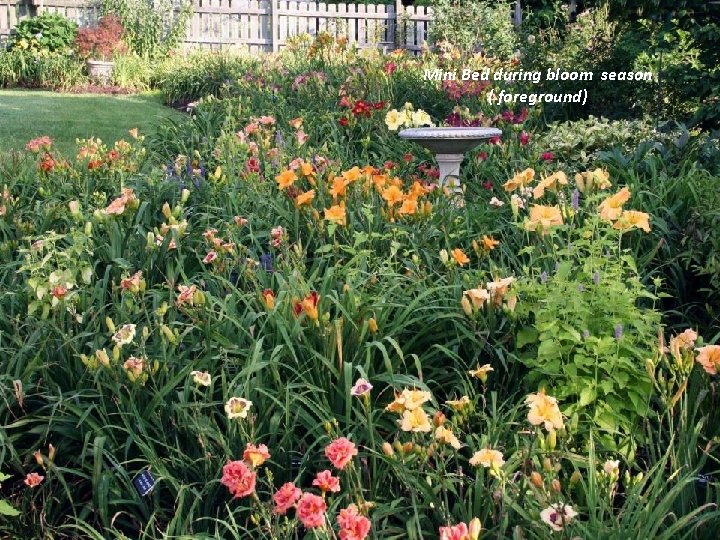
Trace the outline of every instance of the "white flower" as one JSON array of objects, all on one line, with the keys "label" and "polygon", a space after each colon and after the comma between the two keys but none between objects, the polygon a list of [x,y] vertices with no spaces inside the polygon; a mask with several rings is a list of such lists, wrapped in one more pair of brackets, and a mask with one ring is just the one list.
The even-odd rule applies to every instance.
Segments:
[{"label": "white flower", "polygon": [[251,401],[242,398],[232,397],[225,403],[225,410],[229,419],[233,419],[238,418],[243,419],[247,417],[248,411],[252,405]]},{"label": "white flower", "polygon": [[500,200],[496,197],[492,197],[492,198],[489,202],[490,205],[494,207],[500,207],[504,205],[504,202]]},{"label": "white flower", "polygon": [[210,386],[211,382],[211,376],[208,372],[198,371],[193,371],[189,374],[193,377],[193,381],[197,384],[201,386]]},{"label": "white flower", "polygon": [[135,336],[136,332],[136,325],[132,324],[125,324],[114,334],[112,338],[118,346],[122,346],[128,344],[132,342]]},{"label": "white flower", "polygon": [[555,531],[562,531],[564,526],[572,522],[573,518],[578,515],[570,505],[565,505],[562,503],[558,503],[543,510],[540,514],[541,520],[550,526]]}]

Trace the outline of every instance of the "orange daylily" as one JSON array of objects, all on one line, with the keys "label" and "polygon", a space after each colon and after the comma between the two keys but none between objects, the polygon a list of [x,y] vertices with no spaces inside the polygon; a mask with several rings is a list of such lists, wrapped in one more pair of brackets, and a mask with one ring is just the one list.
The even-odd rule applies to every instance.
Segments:
[{"label": "orange daylily", "polygon": [[325,218],[328,221],[334,222],[344,226],[346,223],[346,213],[345,204],[344,203],[332,206],[324,210]]},{"label": "orange daylily", "polygon": [[298,178],[295,172],[291,170],[285,170],[280,174],[275,177],[275,179],[278,184],[278,189],[283,190],[293,185],[293,184]]},{"label": "orange daylily", "polygon": [[312,189],[308,191],[300,194],[295,198],[295,204],[298,208],[304,205],[309,205],[315,197],[315,190]]}]

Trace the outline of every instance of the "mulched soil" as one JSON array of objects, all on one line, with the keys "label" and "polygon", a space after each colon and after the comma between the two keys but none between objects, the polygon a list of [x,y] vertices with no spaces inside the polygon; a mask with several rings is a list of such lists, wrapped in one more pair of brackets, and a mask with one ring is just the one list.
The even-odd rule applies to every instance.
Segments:
[{"label": "mulched soil", "polygon": [[99,94],[122,95],[132,94],[137,92],[131,89],[115,86],[107,86],[88,84],[90,85],[78,86],[74,87],[67,90],[68,93],[79,94]]}]

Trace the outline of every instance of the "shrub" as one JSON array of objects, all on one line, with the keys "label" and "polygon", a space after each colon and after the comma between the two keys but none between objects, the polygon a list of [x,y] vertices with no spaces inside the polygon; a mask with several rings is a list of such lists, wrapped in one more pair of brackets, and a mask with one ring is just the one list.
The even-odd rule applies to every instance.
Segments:
[{"label": "shrub", "polygon": [[93,27],[80,29],[77,34],[75,45],[79,54],[82,58],[94,60],[111,60],[115,53],[120,52],[124,49],[124,45],[122,41],[123,28],[118,17],[112,16],[106,16],[101,18],[97,26]]},{"label": "shrub", "polygon": [[192,3],[187,0],[181,0],[177,2],[170,0],[103,0],[103,7],[104,13],[115,15],[121,19],[124,29],[124,38],[130,50],[141,57],[152,58],[158,58],[166,55],[178,45],[185,35],[187,23],[192,14]]},{"label": "shrub", "polygon": [[503,0],[485,0],[481,1],[469,0],[434,0],[432,5],[434,14],[429,37],[431,42],[436,45],[445,42],[451,43],[467,54],[481,50],[487,54],[503,59],[509,59],[517,50],[517,40],[511,17],[511,3]]},{"label": "shrub", "polygon": [[10,40],[8,45],[10,49],[18,49],[37,54],[58,53],[65,54],[70,52],[72,44],[75,39],[77,31],[77,24],[58,14],[44,13],[38,16],[22,20],[16,27],[16,33]]}]

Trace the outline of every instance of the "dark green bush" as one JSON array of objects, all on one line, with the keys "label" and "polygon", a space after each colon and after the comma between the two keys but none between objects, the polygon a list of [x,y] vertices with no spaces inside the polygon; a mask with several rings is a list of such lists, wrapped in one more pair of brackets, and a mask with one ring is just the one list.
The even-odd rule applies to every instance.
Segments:
[{"label": "dark green bush", "polygon": [[9,49],[18,49],[38,54],[57,53],[68,53],[75,38],[78,26],[75,22],[71,21],[60,15],[45,13],[38,16],[22,20],[16,27],[16,32],[9,44]]}]

